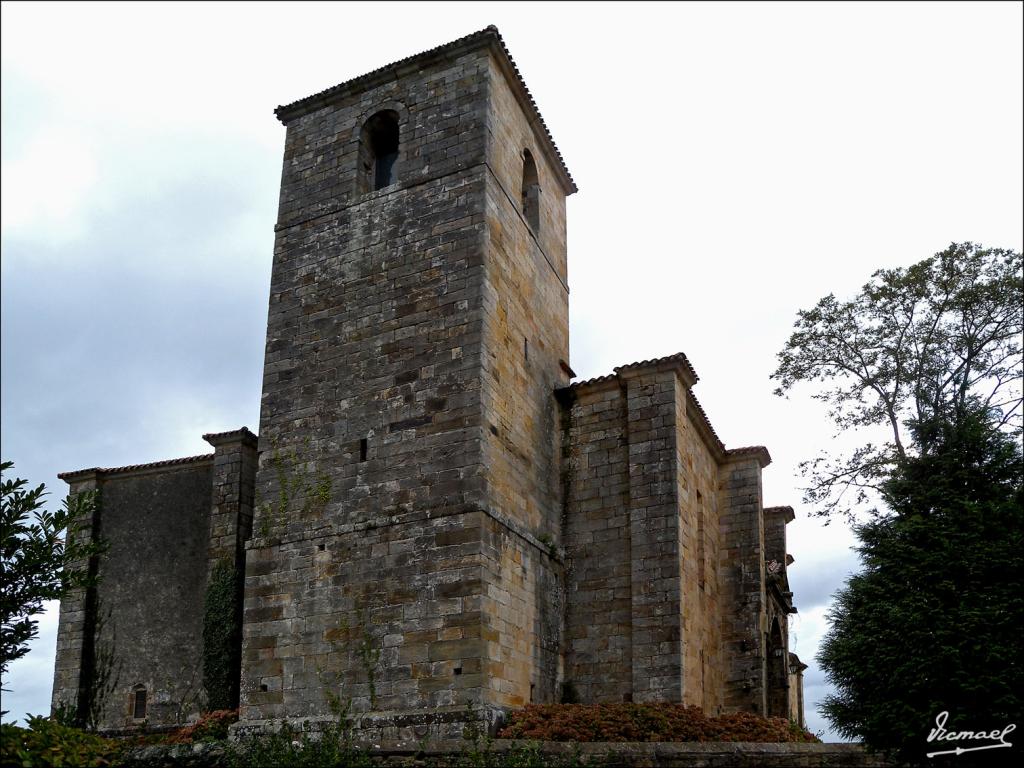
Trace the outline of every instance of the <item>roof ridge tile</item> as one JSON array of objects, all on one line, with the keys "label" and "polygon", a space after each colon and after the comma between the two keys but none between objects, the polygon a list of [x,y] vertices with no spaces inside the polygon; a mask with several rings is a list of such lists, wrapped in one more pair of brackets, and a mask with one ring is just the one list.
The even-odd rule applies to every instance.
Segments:
[{"label": "roof ridge tile", "polygon": [[101,467],[95,467],[63,472],[57,475],[58,479],[66,480],[78,476],[93,473],[103,474],[122,473],[154,468],[175,466],[211,460],[216,456],[212,453],[144,463],[105,468]]}]

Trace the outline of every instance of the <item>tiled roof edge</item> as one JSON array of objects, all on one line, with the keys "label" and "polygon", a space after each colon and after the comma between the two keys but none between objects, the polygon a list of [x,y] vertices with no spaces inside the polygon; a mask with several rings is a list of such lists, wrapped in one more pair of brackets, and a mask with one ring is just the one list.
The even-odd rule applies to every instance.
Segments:
[{"label": "tiled roof edge", "polygon": [[768,449],[764,446],[746,446],[738,448],[730,449],[726,451],[728,458],[738,458],[746,456],[757,456],[761,461],[762,468],[770,464],[772,460]]},{"label": "tiled roof edge", "polygon": [[621,371],[629,371],[647,367],[653,367],[667,363],[678,362],[682,363],[685,369],[695,382],[700,380],[685,354],[680,352],[670,355],[652,359],[637,361],[612,368],[614,373],[596,377],[570,384],[564,389],[574,390],[585,388],[591,385],[605,383],[616,379]]},{"label": "tiled roof edge", "polygon": [[700,430],[704,432],[705,440],[717,455],[717,459],[720,461],[727,456],[728,452],[724,444],[714,429],[706,412],[701,404],[692,391],[687,390],[688,404],[691,413],[695,416],[694,420]]},{"label": "tiled roof edge", "polygon": [[693,367],[684,353],[680,352],[670,355],[626,364],[613,369],[617,374],[623,371],[628,371],[648,367],[653,367],[669,363],[681,363],[689,376],[693,378],[693,384],[700,380]]},{"label": "tiled roof edge", "polygon": [[205,462],[210,461],[214,458],[214,454],[203,454],[194,456],[164,460],[147,463],[108,468],[96,467],[64,472],[57,475],[59,479],[67,481],[79,476],[90,474],[106,474],[124,473],[142,470]]},{"label": "tiled roof edge", "polygon": [[203,439],[214,445],[234,439],[238,439],[251,444],[255,446],[258,442],[258,436],[244,426],[239,429],[215,433],[207,433],[202,435]]},{"label": "tiled roof edge", "polygon": [[[771,457],[765,446],[752,446],[733,449],[727,449],[714,429],[704,408],[688,386],[687,389],[688,405],[696,423],[706,442],[720,460],[735,458],[751,455],[759,457],[762,468],[771,463]],[[622,372],[627,372],[649,367],[655,367],[671,363],[679,363],[695,383],[699,378],[685,354],[681,352],[667,356],[639,361],[615,367],[614,373],[573,383],[558,391],[569,393],[576,393],[592,386],[605,384],[619,378]]]},{"label": "tiled roof edge", "polygon": [[793,507],[788,505],[779,505],[775,506],[770,506],[762,508],[765,514],[779,514],[784,515],[787,523],[792,522],[795,518],[795,512]]},{"label": "tiled roof edge", "polygon": [[468,51],[481,44],[494,44],[494,48],[502,55],[505,64],[512,75],[514,89],[520,89],[518,96],[523,102],[527,112],[532,112],[530,123],[536,125],[548,148],[557,161],[567,195],[578,190],[564,159],[539,111],[538,107],[496,26],[491,25],[483,29],[447,43],[398,60],[309,96],[276,108],[274,112],[278,119],[284,124],[313,110],[326,106],[347,93],[357,88],[367,88],[392,77],[397,69],[439,58],[453,53]]},{"label": "tiled roof edge", "polygon": [[573,383],[562,389],[569,390],[576,390],[586,388],[592,385],[609,382],[617,380],[618,377],[614,374],[608,374]]}]

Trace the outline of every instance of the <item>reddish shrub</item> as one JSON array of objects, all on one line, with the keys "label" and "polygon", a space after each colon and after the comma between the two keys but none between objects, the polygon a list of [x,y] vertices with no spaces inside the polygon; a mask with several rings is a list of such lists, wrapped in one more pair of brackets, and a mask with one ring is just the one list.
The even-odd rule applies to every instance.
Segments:
[{"label": "reddish shrub", "polygon": [[623,703],[591,705],[568,704],[529,705],[523,709],[512,713],[509,723],[498,734],[499,738],[583,742],[661,741],[674,742],[686,741],[775,742],[818,742],[816,737],[782,718],[764,718],[751,713],[736,713],[718,716],[706,716],[698,707],[679,704],[644,704]]},{"label": "reddish shrub", "polygon": [[228,727],[238,720],[238,710],[217,710],[202,715],[196,722],[175,731],[164,739],[164,743],[177,744],[189,744],[201,741],[222,740],[227,737]]}]

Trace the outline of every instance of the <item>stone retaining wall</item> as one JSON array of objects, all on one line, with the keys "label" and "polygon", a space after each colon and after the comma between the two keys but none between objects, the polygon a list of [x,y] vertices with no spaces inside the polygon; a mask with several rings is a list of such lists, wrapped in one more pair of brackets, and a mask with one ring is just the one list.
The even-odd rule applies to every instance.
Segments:
[{"label": "stone retaining wall", "polygon": [[[580,764],[623,766],[633,768],[656,766],[671,768],[808,768],[820,766],[827,768],[885,768],[896,765],[866,751],[858,744],[694,743],[592,743],[578,745],[545,741],[536,747],[542,755],[550,756],[552,765]],[[406,744],[385,744],[369,749],[375,764],[382,766],[420,766],[503,765],[505,753],[523,748],[523,742],[495,740],[484,754],[467,741],[440,742],[424,748]],[[206,744],[146,747],[135,750],[124,764],[133,768],[160,768],[172,766],[186,768],[220,768],[227,765],[225,747],[219,744]]]}]

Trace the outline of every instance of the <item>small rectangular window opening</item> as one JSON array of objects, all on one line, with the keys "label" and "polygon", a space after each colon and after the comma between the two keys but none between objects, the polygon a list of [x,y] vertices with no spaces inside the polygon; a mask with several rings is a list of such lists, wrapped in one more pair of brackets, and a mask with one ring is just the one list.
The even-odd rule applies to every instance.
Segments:
[{"label": "small rectangular window opening", "polygon": [[535,685],[531,683],[530,688],[530,696],[529,700],[532,704],[535,700]]},{"label": "small rectangular window opening", "polygon": [[529,359],[529,353],[528,340],[525,336],[523,345],[524,349],[524,358],[527,362]]},{"label": "small rectangular window opening", "polygon": [[147,693],[145,689],[135,690],[134,696],[133,709],[133,719],[146,719],[147,697]]},{"label": "small rectangular window opening", "polygon": [[461,666],[458,666],[454,668],[453,672],[455,676],[461,675],[463,670]]},{"label": "small rectangular window opening", "polygon": [[364,463],[367,459],[368,449],[368,438],[364,438],[360,440],[360,456],[359,461]]}]

